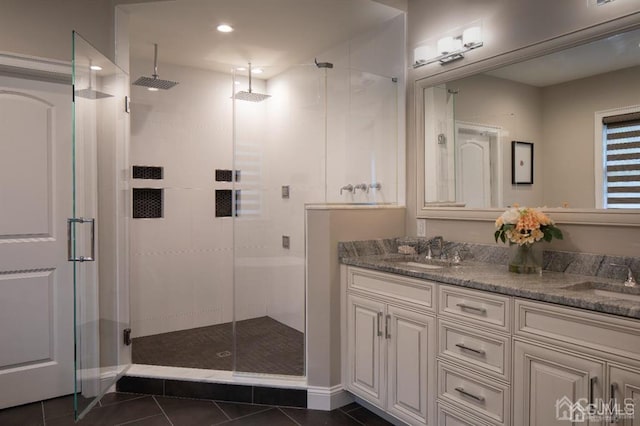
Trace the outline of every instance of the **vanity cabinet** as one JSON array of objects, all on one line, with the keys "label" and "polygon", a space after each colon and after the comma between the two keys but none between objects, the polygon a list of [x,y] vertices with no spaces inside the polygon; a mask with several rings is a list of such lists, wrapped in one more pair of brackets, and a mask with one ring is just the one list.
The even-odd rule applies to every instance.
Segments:
[{"label": "vanity cabinet", "polygon": [[624,412],[634,412],[633,418],[621,416],[616,418],[612,425],[621,426],[640,426],[640,369],[632,369],[627,366],[617,365],[609,365],[609,395],[609,399],[619,405]]},{"label": "vanity cabinet", "polygon": [[443,410],[439,407],[440,416],[439,425],[446,425],[455,416],[468,419],[478,418],[490,425],[509,425],[511,413],[510,403],[511,399],[510,377],[511,373],[511,301],[509,297],[486,292],[445,285],[439,285],[438,322],[439,335],[438,348],[438,404],[449,408]]},{"label": "vanity cabinet", "polygon": [[[603,386],[605,379],[605,365],[603,361],[589,358],[555,348],[517,341],[514,346],[515,367],[514,372],[514,407],[515,423],[525,426],[538,426],[567,425],[570,418],[575,418],[579,422],[583,421],[571,415],[572,404],[576,401],[592,404],[603,397]],[[589,422],[587,424],[601,424]]]},{"label": "vanity cabinet", "polygon": [[[627,409],[626,414],[635,411],[633,418],[616,417],[610,413],[614,406],[625,411],[625,401],[640,408],[640,321],[519,299],[515,299],[514,362],[513,386],[514,390],[514,424],[528,426],[566,425],[572,417],[577,423],[593,425],[614,424],[627,426],[640,424],[640,411]],[[593,404],[595,411],[590,415],[571,408],[577,400],[583,405]],[[579,421],[584,415],[584,422]]]},{"label": "vanity cabinet", "polygon": [[[596,412],[582,423],[574,409],[574,424],[597,425],[640,426],[640,320],[531,300],[344,265],[342,269],[343,355],[343,382],[346,389],[408,424],[451,426],[536,426],[569,425],[572,407],[576,401],[584,406],[593,402]],[[614,405],[622,416],[610,415]]]},{"label": "vanity cabinet", "polygon": [[[411,425],[432,425],[434,418],[435,347],[436,339],[435,319],[431,307],[432,285],[414,280],[401,280],[394,276],[350,268],[348,275],[348,288],[346,298],[346,362],[343,381],[349,391]],[[405,300],[406,294],[420,294],[418,302]]]}]

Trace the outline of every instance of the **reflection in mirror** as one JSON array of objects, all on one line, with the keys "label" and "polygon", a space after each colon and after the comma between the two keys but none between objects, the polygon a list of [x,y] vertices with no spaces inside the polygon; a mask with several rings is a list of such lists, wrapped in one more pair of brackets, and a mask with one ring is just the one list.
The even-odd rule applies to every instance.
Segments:
[{"label": "reflection in mirror", "polygon": [[[455,206],[473,208],[505,207],[517,202],[521,205],[591,209],[596,208],[640,208],[640,30],[635,30],[530,60],[424,89],[425,169],[425,206]],[[514,164],[511,149],[513,141],[533,143],[533,184],[512,184],[513,168],[526,165],[519,157]]]}]

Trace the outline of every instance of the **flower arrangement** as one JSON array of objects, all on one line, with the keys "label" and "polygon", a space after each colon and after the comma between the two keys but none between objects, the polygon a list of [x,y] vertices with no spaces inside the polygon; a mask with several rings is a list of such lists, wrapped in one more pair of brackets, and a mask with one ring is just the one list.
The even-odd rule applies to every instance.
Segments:
[{"label": "flower arrangement", "polygon": [[561,231],[549,217],[537,208],[521,207],[515,203],[514,206],[506,211],[496,220],[495,225],[497,229],[494,235],[496,242],[500,239],[504,243],[508,240],[509,242],[520,246],[534,243],[541,240],[549,242],[554,238],[559,239],[563,239],[563,235]]}]

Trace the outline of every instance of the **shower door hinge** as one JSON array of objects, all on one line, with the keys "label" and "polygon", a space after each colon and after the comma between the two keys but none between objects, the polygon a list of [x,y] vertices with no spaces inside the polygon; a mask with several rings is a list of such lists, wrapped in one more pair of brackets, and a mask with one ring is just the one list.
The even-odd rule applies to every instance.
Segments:
[{"label": "shower door hinge", "polygon": [[129,113],[130,111],[130,100],[128,96],[125,96],[124,109],[126,113]]},{"label": "shower door hinge", "polygon": [[131,345],[132,341],[131,336],[131,332],[132,332],[131,328],[127,328],[123,330],[124,344],[127,346]]}]

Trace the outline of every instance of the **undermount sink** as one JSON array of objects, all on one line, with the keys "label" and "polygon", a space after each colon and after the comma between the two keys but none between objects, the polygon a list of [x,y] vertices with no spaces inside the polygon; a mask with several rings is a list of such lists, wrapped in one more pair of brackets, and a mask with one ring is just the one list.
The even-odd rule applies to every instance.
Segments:
[{"label": "undermount sink", "polygon": [[441,265],[429,264],[424,263],[407,261],[408,262],[396,262],[399,264],[405,266],[409,268],[413,268],[429,270],[434,270],[441,269],[445,266]]},{"label": "undermount sink", "polygon": [[417,271],[426,270],[438,270],[447,267],[451,266],[451,264],[448,260],[432,259],[424,259],[419,261],[415,261],[399,260],[393,262],[409,269],[419,270]]},{"label": "undermount sink", "polygon": [[600,283],[594,282],[585,282],[581,283],[575,284],[562,288],[565,290],[590,295],[616,299],[632,301],[640,303],[640,288],[632,287],[626,287],[622,285]]}]

